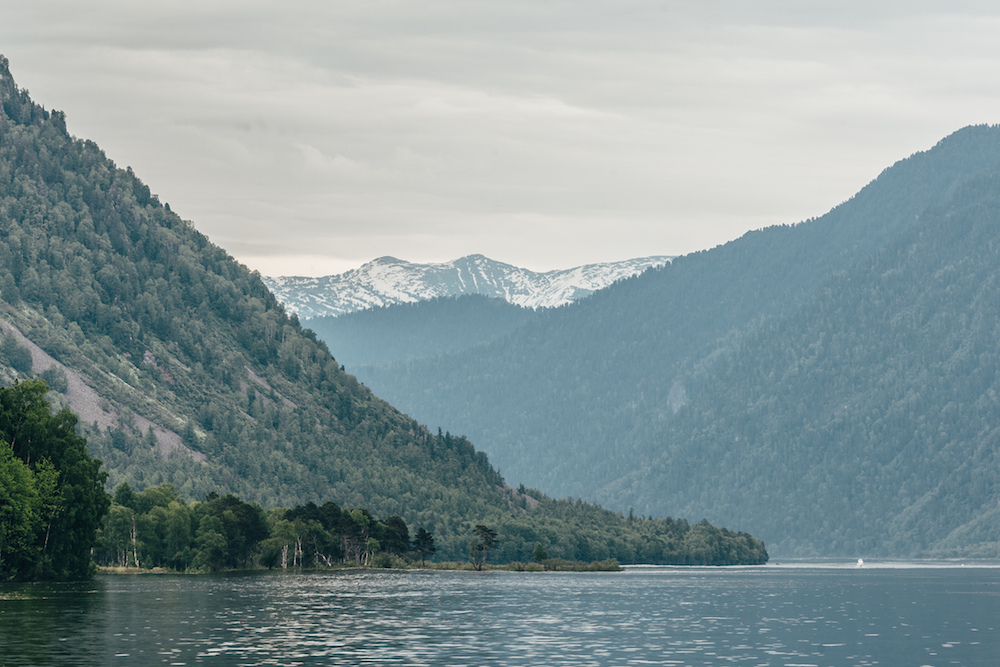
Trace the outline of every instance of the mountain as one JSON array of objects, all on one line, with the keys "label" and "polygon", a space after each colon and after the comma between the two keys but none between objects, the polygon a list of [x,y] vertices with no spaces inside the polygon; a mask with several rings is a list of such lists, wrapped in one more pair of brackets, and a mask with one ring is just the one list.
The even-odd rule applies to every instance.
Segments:
[{"label": "mountain", "polygon": [[669,262],[671,257],[659,256],[583,266],[562,270],[535,272],[492,260],[481,255],[470,255],[450,262],[434,264],[416,264],[389,257],[378,258],[346,273],[321,278],[295,277],[263,278],[265,283],[289,311],[303,319],[324,316],[336,316],[364,309],[467,294],[476,294],[503,299],[513,304],[528,308],[552,308],[580,299],[615,282]]},{"label": "mountain", "polygon": [[235,494],[268,507],[331,501],[348,508],[364,508],[381,517],[399,515],[411,526],[433,531],[439,557],[462,558],[475,523],[495,525],[502,541],[501,558],[527,560],[538,542],[554,557],[659,562],[764,562],[764,545],[748,535],[673,519],[637,520],[586,503],[551,499],[537,490],[507,486],[498,471],[466,438],[429,430],[373,394],[337,363],[326,346],[288,314],[255,273],[241,265],[161,202],[130,169],[119,169],[94,143],[70,137],[63,112],[45,110],[14,84],[5,58],[0,58],[0,380],[6,385],[38,375],[50,384],[49,402],[78,413],[89,452],[103,461],[111,487],[125,481],[136,491],[170,482],[184,498],[202,500],[211,492]]},{"label": "mountain", "polygon": [[[1000,165],[1000,128],[983,126],[963,128],[930,149],[890,166],[858,194],[818,219],[755,231],[715,249],[676,258],[669,264],[607,287],[584,301],[543,313],[501,339],[450,354],[380,366],[353,368],[361,380],[405,411],[430,424],[444,424],[474,439],[506,474],[555,492],[599,500],[614,508],[656,513],[684,498],[685,511],[759,533],[783,555],[835,553],[858,547],[901,557],[944,545],[939,541],[920,542],[920,519],[911,521],[912,536],[904,540],[889,537],[870,524],[859,524],[847,539],[812,529],[797,538],[774,523],[791,504],[818,527],[830,524],[823,508],[809,505],[807,491],[768,487],[762,479],[734,472],[722,480],[731,499],[751,489],[766,495],[766,503],[757,495],[741,505],[755,511],[736,512],[697,496],[721,488],[709,473],[728,444],[698,448],[668,434],[700,405],[728,358],[813,301],[836,278],[865,264],[894,244],[931,211],[955,201],[976,178]],[[876,469],[885,461],[860,457],[826,463]],[[852,494],[851,485],[836,486],[827,480],[828,494]],[[676,494],[670,484],[680,474],[688,474]],[[873,493],[869,501],[893,506],[889,498]],[[771,420],[767,411],[754,414],[753,419]],[[707,490],[684,497],[695,486]],[[964,526],[961,516],[949,519]]]},{"label": "mountain", "polygon": [[725,357],[699,392],[649,444],[638,467],[596,494],[604,499],[628,495],[639,507],[678,507],[736,525],[752,524],[778,551],[818,554],[997,556],[1000,551],[1000,317],[1000,172],[991,172],[962,185],[945,204],[930,208],[919,221],[878,253],[833,278],[796,311],[761,328]]},{"label": "mountain", "polygon": [[380,365],[449,353],[484,344],[502,337],[518,329],[536,316],[536,311],[512,304],[502,299],[471,294],[458,297],[438,297],[428,300],[367,309],[338,316],[326,316],[303,320],[302,325],[315,331],[316,335],[337,351],[338,357],[348,368],[369,365]]}]

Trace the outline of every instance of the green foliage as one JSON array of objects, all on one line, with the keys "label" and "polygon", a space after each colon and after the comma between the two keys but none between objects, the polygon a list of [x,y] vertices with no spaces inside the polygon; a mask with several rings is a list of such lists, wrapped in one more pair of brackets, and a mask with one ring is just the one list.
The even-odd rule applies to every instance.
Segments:
[{"label": "green foliage", "polygon": [[470,543],[468,547],[470,558],[476,570],[481,571],[486,562],[488,553],[494,549],[498,542],[498,537],[496,531],[482,524],[477,524],[473,530],[475,537]]},{"label": "green foliage", "polygon": [[29,467],[16,456],[8,443],[0,441],[0,573],[5,578],[18,578],[28,576],[42,549],[35,538],[41,527],[41,503],[37,480]]},{"label": "green foliage", "polygon": [[[398,515],[381,520],[363,508],[347,509],[330,502],[318,506],[312,502],[289,509],[278,508],[266,513],[259,505],[247,504],[233,496],[209,495],[204,502],[188,504],[167,484],[135,493],[124,483],[115,490],[115,501],[102,527],[94,558],[101,565],[211,571],[254,568],[315,568],[341,564],[394,567],[417,557],[422,563],[437,552],[434,534],[422,527],[417,529],[411,546],[408,527]],[[483,524],[468,527],[465,537],[472,537],[470,561],[475,569],[484,569],[490,551],[500,563],[524,562],[541,553],[547,567],[561,559],[576,569],[602,569],[597,566],[580,566],[595,561],[634,562],[682,564],[760,564],[768,561],[763,543],[747,535],[733,533],[702,522],[693,526],[679,520],[628,520],[586,502],[552,501],[539,494],[548,511],[507,517],[496,530]],[[545,540],[557,560],[552,560],[540,541]]]},{"label": "green foliage", "polygon": [[53,415],[44,397],[48,390],[43,382],[35,380],[0,389],[0,543],[0,577],[7,579],[77,579],[89,576],[91,565],[90,551],[95,542],[97,528],[111,501],[102,488],[107,475],[100,471],[101,461],[90,458],[85,441],[75,433],[76,417],[65,410]]},{"label": "green foliage", "polygon": [[21,344],[13,334],[3,333],[0,345],[0,354],[5,361],[19,373],[26,375],[31,373],[32,369],[32,358],[29,350]]},{"label": "green foliage", "polygon": [[422,527],[419,527],[415,534],[413,544],[413,551],[420,555],[421,565],[428,556],[433,556],[436,552],[436,548],[432,534]]},{"label": "green foliage", "polygon": [[510,516],[498,517],[495,557],[498,562],[531,561],[536,545],[540,544],[551,558],[588,562],[613,558],[622,563],[636,563],[694,565],[762,564],[768,562],[768,555],[763,542],[743,532],[736,532],[710,525],[705,521],[692,525],[682,519],[663,518],[655,519],[627,517],[581,500],[566,499],[554,500],[528,488],[526,496],[537,503],[532,510]]},{"label": "green foliage", "polygon": [[59,366],[54,364],[40,374],[41,379],[45,381],[51,391],[62,393],[66,393],[68,389],[68,379],[64,370]]}]

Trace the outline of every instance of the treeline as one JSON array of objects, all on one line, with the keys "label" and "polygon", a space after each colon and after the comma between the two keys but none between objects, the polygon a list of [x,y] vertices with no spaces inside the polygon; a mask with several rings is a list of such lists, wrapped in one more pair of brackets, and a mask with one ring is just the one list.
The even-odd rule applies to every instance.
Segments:
[{"label": "treeline", "polygon": [[[438,550],[433,533],[420,526],[412,535],[405,521],[396,515],[380,520],[365,509],[348,509],[331,502],[267,510],[231,495],[210,494],[203,502],[187,503],[169,483],[136,493],[125,482],[116,489],[113,504],[99,532],[93,557],[102,566],[164,568],[182,571],[217,571],[222,569],[320,567],[347,564],[388,568],[417,560],[434,560]],[[606,561],[691,565],[762,564],[768,560],[764,544],[748,535],[714,527],[706,521],[691,525],[684,520],[624,518],[580,501],[552,501],[529,489],[525,498],[541,497],[548,513],[563,514],[569,521],[561,526],[547,522],[543,513],[535,515],[536,520],[499,520],[493,529],[482,524],[469,525],[464,534],[464,554],[445,554],[451,559],[468,559],[480,569],[486,561],[499,564],[545,560],[557,564]],[[558,534],[563,526],[570,526],[571,534]]]},{"label": "treeline", "polygon": [[625,564],[719,565],[765,564],[769,557],[764,542],[744,532],[718,527],[705,520],[692,524],[684,519],[641,517],[631,512],[625,515],[579,499],[552,499],[534,489],[527,489],[522,486],[510,491],[512,504],[522,503],[529,511],[500,517],[497,521],[497,531],[501,541],[497,546],[497,557],[502,561],[529,561],[535,544],[540,544],[551,557],[586,562],[614,559]]},{"label": "treeline", "polygon": [[292,509],[280,508],[265,510],[259,505],[244,502],[234,495],[209,494],[203,502],[188,503],[168,484],[152,487],[136,494],[126,482],[116,489],[110,510],[98,535],[94,556],[98,564],[108,566],[217,571],[221,569],[330,566],[341,563],[390,566],[394,558],[435,553],[433,536],[421,528],[417,545],[411,544],[409,528],[399,515],[380,521],[364,509],[344,510],[331,501],[320,506],[310,502]]}]

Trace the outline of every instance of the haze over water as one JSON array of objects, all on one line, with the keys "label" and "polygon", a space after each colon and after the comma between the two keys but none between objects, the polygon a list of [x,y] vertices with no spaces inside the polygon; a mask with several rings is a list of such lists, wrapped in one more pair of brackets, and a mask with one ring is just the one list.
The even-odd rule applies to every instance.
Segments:
[{"label": "haze over water", "polygon": [[631,568],[625,573],[547,573],[403,571],[346,571],[292,575],[265,573],[200,576],[101,576],[88,584],[25,584],[0,587],[0,650],[5,665],[141,665],[320,665],[375,664],[440,665],[816,665],[996,665],[1000,659],[1000,568],[908,565],[871,566],[800,564],[744,568]]}]

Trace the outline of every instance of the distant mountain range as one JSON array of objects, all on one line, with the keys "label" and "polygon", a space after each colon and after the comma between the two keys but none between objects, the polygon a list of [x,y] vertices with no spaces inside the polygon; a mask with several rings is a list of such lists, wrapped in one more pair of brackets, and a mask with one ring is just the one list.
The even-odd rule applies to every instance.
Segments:
[{"label": "distant mountain range", "polygon": [[527,308],[552,308],[578,300],[617,281],[670,262],[671,256],[657,256],[614,262],[593,264],[562,270],[536,272],[499,262],[477,254],[442,263],[417,264],[390,257],[381,257],[343,274],[321,277],[264,277],[263,281],[288,311],[296,313],[300,319],[340,315],[366,309],[469,294],[474,294],[503,299],[510,303]]}]

